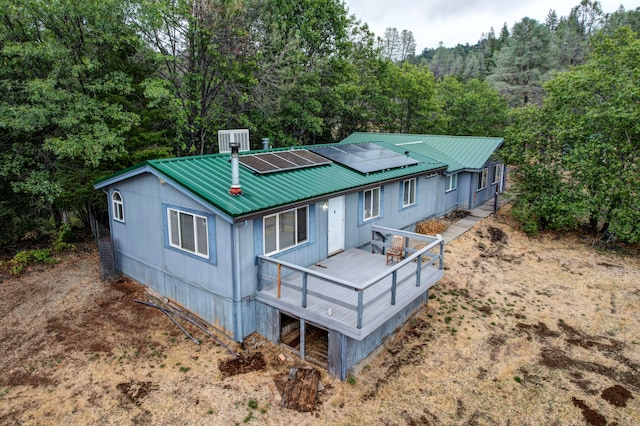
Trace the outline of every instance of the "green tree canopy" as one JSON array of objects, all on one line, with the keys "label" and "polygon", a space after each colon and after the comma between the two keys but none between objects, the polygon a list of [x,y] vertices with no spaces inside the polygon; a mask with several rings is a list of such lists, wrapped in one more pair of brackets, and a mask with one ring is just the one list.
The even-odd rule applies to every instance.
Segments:
[{"label": "green tree canopy", "polygon": [[508,149],[510,161],[518,166],[515,176],[517,198],[514,209],[532,230],[548,228],[567,229],[586,222],[594,232],[601,233],[609,231],[621,239],[632,242],[640,241],[640,188],[639,171],[640,147],[640,64],[640,39],[629,27],[621,27],[611,38],[601,34],[594,39],[592,52],[586,63],[567,72],[559,74],[545,85],[548,95],[542,108],[533,107],[513,112],[513,123],[508,132]]},{"label": "green tree canopy", "polygon": [[463,83],[451,76],[437,82],[437,96],[446,124],[442,131],[445,135],[501,136],[507,121],[507,101],[499,95],[497,91],[486,83],[477,79],[473,79]]},{"label": "green tree canopy", "polygon": [[550,47],[551,37],[549,29],[535,20],[527,18],[514,25],[512,33],[497,55],[496,66],[488,80],[503,95],[507,98],[511,106],[522,106],[530,103],[539,104],[543,98],[542,83],[547,80],[551,69],[550,54]]},{"label": "green tree canopy", "polygon": [[[129,3],[118,0],[96,2],[80,0],[25,1],[1,0],[0,6],[0,174],[8,201],[1,207],[15,222],[26,223],[53,215],[59,219],[62,211],[75,211],[82,219],[87,220],[90,201],[95,195],[90,183],[137,147],[127,144],[134,131],[142,136],[130,139],[139,144],[145,132],[141,127],[142,83],[153,69],[147,60],[144,46],[137,34],[127,24]],[[8,226],[10,234],[2,235],[10,241],[23,231],[20,227]],[[24,196],[29,202],[12,202]]]}]

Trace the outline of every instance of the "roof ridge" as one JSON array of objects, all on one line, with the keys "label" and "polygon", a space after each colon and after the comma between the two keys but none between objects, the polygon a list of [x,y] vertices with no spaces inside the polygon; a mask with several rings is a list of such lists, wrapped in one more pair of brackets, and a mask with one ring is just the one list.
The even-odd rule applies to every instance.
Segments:
[{"label": "roof ridge", "polygon": [[479,139],[505,139],[500,136],[483,136],[461,135],[450,135],[428,134],[400,133],[386,132],[355,132],[351,134],[370,135],[378,135],[401,136],[429,137],[434,138],[456,138]]}]

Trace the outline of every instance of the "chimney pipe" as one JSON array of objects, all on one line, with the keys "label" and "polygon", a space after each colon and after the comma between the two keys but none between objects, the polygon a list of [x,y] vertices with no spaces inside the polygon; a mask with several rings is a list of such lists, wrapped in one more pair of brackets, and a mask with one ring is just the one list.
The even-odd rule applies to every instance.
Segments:
[{"label": "chimney pipe", "polygon": [[270,149],[269,148],[269,138],[262,138],[263,149],[266,150]]},{"label": "chimney pipe", "polygon": [[241,195],[242,193],[239,177],[239,151],[240,143],[232,140],[229,144],[231,151],[231,159],[232,179],[232,183],[229,192],[232,195]]}]

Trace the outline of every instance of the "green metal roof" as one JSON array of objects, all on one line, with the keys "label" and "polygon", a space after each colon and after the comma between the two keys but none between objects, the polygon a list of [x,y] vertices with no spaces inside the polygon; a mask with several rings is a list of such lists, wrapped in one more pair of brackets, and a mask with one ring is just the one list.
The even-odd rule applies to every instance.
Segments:
[{"label": "green metal roof", "polygon": [[489,158],[503,143],[503,138],[491,137],[453,136],[383,133],[354,133],[343,140],[342,143],[384,142],[414,153],[433,158],[448,165],[447,172],[454,172],[469,169],[481,169]]},{"label": "green metal roof", "polygon": [[[316,198],[351,190],[370,185],[444,169],[447,165],[440,161],[414,152],[411,157],[422,162],[416,165],[366,174],[359,173],[335,162],[331,164],[266,174],[257,174],[242,166],[239,167],[239,173],[242,195],[234,196],[228,193],[231,182],[230,154],[219,154],[151,160],[101,179],[94,184],[95,188],[101,188],[149,168],[154,170],[232,217],[240,217]],[[383,147],[399,153],[404,153],[404,148],[385,143],[376,143]],[[271,150],[282,151],[291,148]],[[308,145],[300,148],[310,148]]]}]

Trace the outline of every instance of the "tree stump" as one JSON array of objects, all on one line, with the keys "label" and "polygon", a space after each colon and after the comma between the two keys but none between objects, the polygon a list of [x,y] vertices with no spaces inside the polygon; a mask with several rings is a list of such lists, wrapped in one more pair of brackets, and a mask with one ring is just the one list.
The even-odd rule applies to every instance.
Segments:
[{"label": "tree stump", "polygon": [[282,400],[280,405],[286,408],[304,412],[309,412],[314,409],[318,390],[318,386],[320,375],[316,369],[306,367],[304,368],[291,368],[289,374],[289,378],[284,384],[284,388],[282,392]]}]

